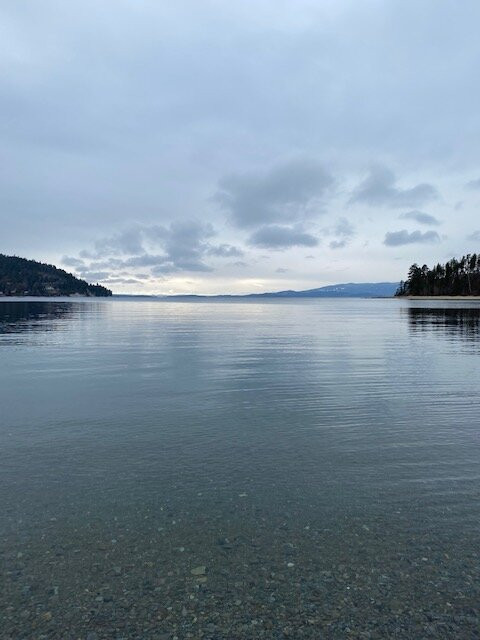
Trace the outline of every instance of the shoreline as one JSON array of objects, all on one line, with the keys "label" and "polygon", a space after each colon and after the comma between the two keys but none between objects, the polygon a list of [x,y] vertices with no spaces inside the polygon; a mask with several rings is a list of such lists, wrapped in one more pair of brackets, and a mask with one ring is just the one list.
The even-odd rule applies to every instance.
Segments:
[{"label": "shoreline", "polygon": [[316,296],[282,296],[254,294],[238,295],[182,295],[160,296],[141,294],[114,294],[110,296],[84,296],[75,294],[68,296],[12,296],[4,295],[0,296],[0,303],[12,301],[18,302],[53,301],[115,300],[122,299],[139,298],[170,302],[193,302],[216,301],[250,301],[258,302],[282,300],[292,301],[305,300],[364,300],[368,299],[375,300],[396,300],[459,301],[480,301],[480,296],[450,296],[446,295],[432,296]]},{"label": "shoreline", "polygon": [[403,299],[402,298],[410,300],[457,300],[464,301],[462,300],[469,301],[480,301],[480,296],[471,295],[467,296],[456,296],[440,295],[438,296],[395,296],[399,299]]}]

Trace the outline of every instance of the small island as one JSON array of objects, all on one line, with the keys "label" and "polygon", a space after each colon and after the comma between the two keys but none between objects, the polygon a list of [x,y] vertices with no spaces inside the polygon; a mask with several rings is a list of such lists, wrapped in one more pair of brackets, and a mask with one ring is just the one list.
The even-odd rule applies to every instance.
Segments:
[{"label": "small island", "polygon": [[401,282],[395,294],[397,296],[422,297],[480,297],[480,254],[474,254],[465,255],[460,259],[453,258],[444,264],[438,264],[430,269],[427,265],[420,266],[415,263],[410,267],[407,280]]},{"label": "small island", "polygon": [[104,297],[111,296],[112,292],[105,287],[98,284],[91,284],[55,266],[19,257],[0,254],[0,296],[73,296]]}]

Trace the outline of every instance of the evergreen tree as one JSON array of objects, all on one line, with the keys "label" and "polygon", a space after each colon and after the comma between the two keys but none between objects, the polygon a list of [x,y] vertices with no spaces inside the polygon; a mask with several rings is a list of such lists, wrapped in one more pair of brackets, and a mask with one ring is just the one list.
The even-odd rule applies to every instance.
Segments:
[{"label": "evergreen tree", "polygon": [[415,296],[426,296],[449,295],[453,296],[480,295],[480,254],[474,254],[463,255],[461,259],[452,258],[445,265],[439,264],[430,269],[427,265],[420,266],[415,263],[409,268],[407,280],[401,282],[395,295],[400,296],[410,295]]}]

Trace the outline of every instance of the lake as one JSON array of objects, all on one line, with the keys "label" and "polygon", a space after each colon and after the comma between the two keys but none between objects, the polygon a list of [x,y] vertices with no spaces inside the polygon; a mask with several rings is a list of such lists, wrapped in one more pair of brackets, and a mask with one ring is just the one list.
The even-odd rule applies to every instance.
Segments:
[{"label": "lake", "polygon": [[1,639],[117,640],[203,638],[209,640],[327,638],[479,638],[480,576],[480,304],[474,302],[344,299],[207,302],[185,303],[139,299],[0,301],[0,530],[4,579],[0,593]]}]

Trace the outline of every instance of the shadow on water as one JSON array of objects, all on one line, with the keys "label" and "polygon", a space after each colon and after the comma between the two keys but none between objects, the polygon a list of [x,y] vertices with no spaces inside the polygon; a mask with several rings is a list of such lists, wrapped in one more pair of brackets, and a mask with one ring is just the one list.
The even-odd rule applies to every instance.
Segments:
[{"label": "shadow on water", "polygon": [[10,301],[0,303],[0,336],[30,333],[56,331],[59,327],[58,320],[63,320],[73,315],[75,310],[75,306],[68,302],[48,301],[19,301],[11,302]]},{"label": "shadow on water", "polygon": [[433,333],[442,334],[448,339],[455,340],[459,338],[467,341],[480,342],[480,306],[472,308],[408,308],[408,314],[409,326],[413,333]]}]

